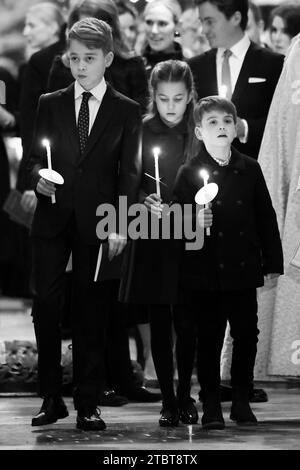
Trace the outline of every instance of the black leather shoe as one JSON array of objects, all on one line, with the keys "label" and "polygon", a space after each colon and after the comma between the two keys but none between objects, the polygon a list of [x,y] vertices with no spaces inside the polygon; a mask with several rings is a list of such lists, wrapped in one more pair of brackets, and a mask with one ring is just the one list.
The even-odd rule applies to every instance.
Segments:
[{"label": "black leather shoe", "polygon": [[157,393],[149,392],[146,388],[142,387],[136,387],[128,392],[126,395],[127,397],[130,401],[139,402],[149,402],[147,403],[161,401],[162,397],[161,393]]},{"label": "black leather shoe", "polygon": [[230,418],[231,420],[236,422],[238,425],[245,426],[256,426],[257,424],[257,419],[252,411],[250,406],[249,403],[245,402],[237,401],[238,402],[233,402],[231,409]]},{"label": "black leather shoe", "polygon": [[161,411],[161,417],[159,420],[159,425],[162,427],[174,427],[178,426],[179,420],[179,411],[178,409],[164,408]]},{"label": "black leather shoe", "polygon": [[251,403],[256,403],[267,402],[268,400],[268,396],[264,389],[255,388],[250,391],[250,395],[249,400]]},{"label": "black leather shoe", "polygon": [[43,402],[42,406],[39,412],[36,416],[32,418],[32,426],[40,426],[55,423],[58,419],[62,419],[68,416],[69,414],[65,404],[61,397],[46,397]]},{"label": "black leather shoe", "polygon": [[98,403],[98,405],[103,406],[108,406],[115,407],[122,406],[128,403],[128,399],[126,397],[122,396],[116,394],[114,390],[107,390],[103,392],[99,398]]},{"label": "black leather shoe", "polygon": [[208,393],[204,396],[203,405],[203,415],[201,420],[202,424],[202,428],[206,430],[221,430],[225,428],[225,424],[222,412],[221,404],[219,394],[213,393]]},{"label": "black leather shoe", "polygon": [[195,424],[198,422],[198,418],[199,418],[197,409],[195,405],[194,406],[195,400],[191,398],[187,399],[183,404],[179,404],[179,411],[180,419],[183,423],[188,424]]},{"label": "black leather shoe", "polygon": [[77,417],[77,428],[80,429],[87,431],[101,431],[106,429],[106,425],[104,421],[102,420],[100,416],[101,412],[99,408],[95,408],[94,410],[90,411],[82,412],[78,412]]}]

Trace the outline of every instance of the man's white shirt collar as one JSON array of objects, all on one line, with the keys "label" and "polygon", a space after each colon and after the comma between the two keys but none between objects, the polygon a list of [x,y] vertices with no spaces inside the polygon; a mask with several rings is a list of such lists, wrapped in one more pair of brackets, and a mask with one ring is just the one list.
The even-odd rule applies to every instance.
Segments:
[{"label": "man's white shirt collar", "polygon": [[239,60],[243,60],[246,54],[251,43],[251,42],[249,38],[245,33],[244,35],[240,41],[239,41],[231,47],[229,48],[222,47],[218,49],[217,53],[222,57],[224,52],[226,49],[230,49],[234,57],[238,58]]}]

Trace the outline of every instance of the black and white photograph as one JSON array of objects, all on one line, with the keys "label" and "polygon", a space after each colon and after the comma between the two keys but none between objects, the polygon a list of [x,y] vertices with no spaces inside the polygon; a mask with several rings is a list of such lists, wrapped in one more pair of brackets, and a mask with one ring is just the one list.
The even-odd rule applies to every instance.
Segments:
[{"label": "black and white photograph", "polygon": [[300,0],[0,0],[0,454],[23,463],[58,464],[64,454],[69,464],[118,465],[133,468],[140,465],[200,465],[219,457],[222,451],[300,451]]}]

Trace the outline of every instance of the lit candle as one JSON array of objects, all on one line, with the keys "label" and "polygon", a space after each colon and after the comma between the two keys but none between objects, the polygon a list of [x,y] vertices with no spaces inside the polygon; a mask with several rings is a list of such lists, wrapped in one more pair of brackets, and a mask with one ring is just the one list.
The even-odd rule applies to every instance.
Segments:
[{"label": "lit candle", "polygon": [[[43,139],[42,143],[45,147],[47,152],[47,160],[48,168],[51,172],[52,170],[52,165],[51,154],[51,150],[50,143],[48,139]],[[51,196],[51,200],[52,204],[56,203],[55,193]]]},{"label": "lit candle", "polygon": [[221,85],[220,87],[220,91],[219,95],[223,98],[227,98],[227,86],[225,85]]},{"label": "lit candle", "polygon": [[[204,182],[204,186],[206,186],[208,183],[209,176],[208,172],[204,169],[203,168],[200,172],[200,176],[202,177]],[[210,227],[207,227],[206,230],[206,235],[209,236],[210,236]],[[210,206],[207,204],[205,204],[205,208],[207,208]]]},{"label": "lit candle", "polygon": [[[159,197],[161,197],[160,184],[159,165],[158,160],[160,152],[160,148],[156,147],[154,149],[153,147],[153,152],[155,167],[155,172],[156,188],[156,192]],[[158,218],[161,218],[161,214],[158,214]]]},{"label": "lit candle", "polygon": [[158,158],[160,153],[160,149],[158,147],[154,147],[156,148],[153,148],[153,153],[155,165],[155,171],[156,189],[156,193],[157,193],[159,197],[161,197],[160,186],[159,166],[158,162]]}]

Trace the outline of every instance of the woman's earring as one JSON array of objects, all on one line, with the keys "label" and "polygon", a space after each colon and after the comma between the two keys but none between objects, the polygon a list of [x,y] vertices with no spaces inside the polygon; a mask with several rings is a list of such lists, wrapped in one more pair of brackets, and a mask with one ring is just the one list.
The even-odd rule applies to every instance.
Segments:
[{"label": "woman's earring", "polygon": [[175,39],[176,38],[180,37],[180,32],[177,30],[175,30],[174,35]]}]

